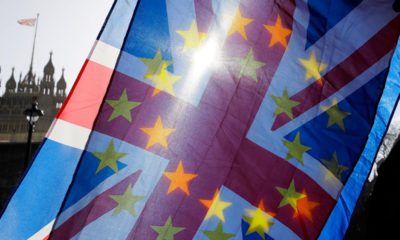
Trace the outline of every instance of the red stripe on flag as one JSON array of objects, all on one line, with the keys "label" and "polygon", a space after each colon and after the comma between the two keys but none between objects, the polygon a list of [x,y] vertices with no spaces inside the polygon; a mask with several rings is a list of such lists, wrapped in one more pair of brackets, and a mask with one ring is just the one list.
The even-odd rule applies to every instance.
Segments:
[{"label": "red stripe on flag", "polygon": [[[336,201],[321,188],[316,182],[292,165],[277,156],[246,139],[243,142],[235,160],[231,173],[227,178],[226,186],[255,206],[262,200],[265,204],[267,212],[273,213],[275,218],[291,229],[302,239],[316,239]],[[292,180],[294,180],[296,192],[307,194],[307,200],[319,204],[314,208],[310,209],[306,209],[310,214],[306,216],[303,211],[296,213],[290,205],[279,208],[280,201],[283,199],[282,195],[278,192],[277,187],[288,188]]]},{"label": "red stripe on flag", "polygon": [[58,112],[57,118],[91,129],[93,125],[109,83],[113,72],[113,70],[92,61],[86,60],[72,90],[59,113]]},{"label": "red stripe on flag", "polygon": [[[337,92],[378,61],[393,49],[398,38],[400,26],[400,16],[397,16],[361,47],[341,63],[334,68],[323,77],[325,83],[321,86],[318,80],[290,98],[291,100],[299,102],[300,104],[293,108],[293,116],[295,118],[302,114]],[[276,130],[292,120],[285,113],[280,113],[275,120],[271,129]]]}]

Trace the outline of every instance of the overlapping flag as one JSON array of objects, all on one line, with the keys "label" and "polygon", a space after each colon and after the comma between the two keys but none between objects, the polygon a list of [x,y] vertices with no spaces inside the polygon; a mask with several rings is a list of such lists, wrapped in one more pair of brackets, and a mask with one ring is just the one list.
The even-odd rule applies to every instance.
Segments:
[{"label": "overlapping flag", "polygon": [[394,52],[400,29],[400,16],[391,9],[392,1],[300,0],[275,1],[269,0],[141,0],[117,0],[68,98],[54,121],[29,170],[8,205],[0,220],[0,239],[219,239],[342,239],[348,223],[388,124],[399,94],[399,48]]}]

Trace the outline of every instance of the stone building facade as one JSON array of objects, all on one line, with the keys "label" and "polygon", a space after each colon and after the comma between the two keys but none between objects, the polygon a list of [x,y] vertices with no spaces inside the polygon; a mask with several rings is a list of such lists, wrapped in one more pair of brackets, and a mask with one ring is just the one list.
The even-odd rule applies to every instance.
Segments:
[{"label": "stone building facade", "polygon": [[31,106],[33,98],[37,99],[40,108],[44,111],[45,115],[39,119],[35,127],[35,130],[32,136],[32,155],[35,153],[58,111],[66,97],[66,89],[67,85],[64,76],[64,69],[58,81],[54,78],[55,69],[52,60],[52,53],[50,53],[50,57],[43,70],[43,74],[40,78],[34,73],[31,66],[24,78],[21,73],[17,79],[13,70],[8,79],[4,79],[4,76],[0,76],[1,82],[5,88],[5,92],[0,98],[0,213],[6,202],[18,184],[24,171],[24,164],[28,127],[28,122],[22,112]]},{"label": "stone building facade", "polygon": [[11,75],[5,83],[5,92],[0,98],[0,142],[26,142],[28,124],[23,113],[25,109],[30,107],[33,98],[37,98],[40,108],[44,111],[45,115],[37,122],[33,139],[34,142],[40,142],[47,131],[56,114],[61,107],[66,97],[66,81],[64,77],[64,68],[60,77],[56,82],[54,75],[55,69],[52,60],[52,53],[50,53],[50,58],[43,70],[43,76],[39,77],[34,73],[31,66],[26,75],[22,78],[22,73],[17,80],[13,69]]}]

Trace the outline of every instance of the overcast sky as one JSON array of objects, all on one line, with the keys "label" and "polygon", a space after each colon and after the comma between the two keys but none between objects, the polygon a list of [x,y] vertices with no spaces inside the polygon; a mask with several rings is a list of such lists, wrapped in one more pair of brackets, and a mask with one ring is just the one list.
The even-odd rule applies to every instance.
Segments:
[{"label": "overcast sky", "polygon": [[0,75],[1,83],[0,95],[4,94],[4,87],[6,82],[10,76],[12,67],[15,67],[15,77],[18,82],[20,72],[25,76],[29,68],[34,32],[34,27],[23,26],[18,24],[16,20],[36,17],[36,13],[40,13],[35,54],[33,69],[40,77],[43,76],[43,69],[49,58],[49,52],[53,51],[53,62],[55,66],[55,79],[58,80],[61,75],[61,69],[65,67],[65,77],[67,81],[68,91],[69,91],[85,59],[88,55],[99,31],[114,0],[0,0],[0,29],[1,33],[0,42],[0,63],[1,71]]}]

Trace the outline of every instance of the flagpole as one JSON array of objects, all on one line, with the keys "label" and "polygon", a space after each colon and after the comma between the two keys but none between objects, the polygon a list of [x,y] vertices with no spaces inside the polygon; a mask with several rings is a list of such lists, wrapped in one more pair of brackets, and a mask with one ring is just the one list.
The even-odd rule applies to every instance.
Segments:
[{"label": "flagpole", "polygon": [[30,71],[32,71],[33,67],[33,62],[34,56],[35,46],[36,40],[37,30],[39,22],[39,13],[37,13],[37,17],[35,26],[35,30],[33,44],[31,59],[30,67]]}]

